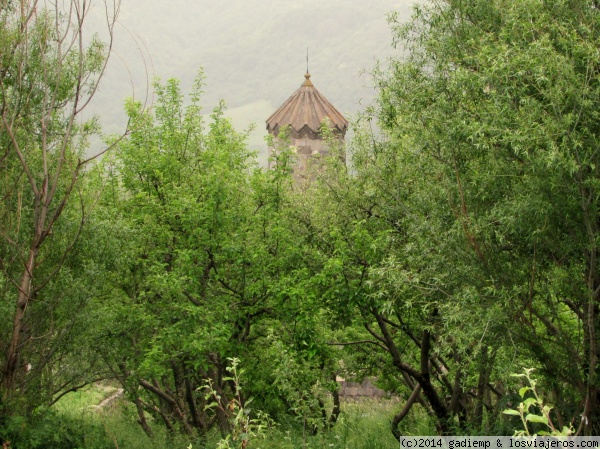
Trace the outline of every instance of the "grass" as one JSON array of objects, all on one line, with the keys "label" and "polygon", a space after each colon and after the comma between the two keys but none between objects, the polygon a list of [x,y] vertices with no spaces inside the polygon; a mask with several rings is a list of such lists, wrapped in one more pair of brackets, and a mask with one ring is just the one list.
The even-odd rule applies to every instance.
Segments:
[{"label": "grass", "polygon": [[[147,436],[136,421],[137,417],[134,406],[122,398],[99,410],[96,406],[117,391],[117,388],[108,384],[96,384],[68,394],[56,403],[54,408],[58,416],[62,416],[66,420],[77,420],[81,425],[81,429],[94,429],[100,426],[104,431],[104,442],[88,442],[89,447],[109,447],[119,449],[167,449],[188,448],[189,442],[183,437],[173,437],[167,434],[163,427],[155,423],[151,423],[155,435],[152,439]],[[85,449],[89,449],[86,444]]]},{"label": "grass", "polygon": [[[311,436],[303,431],[301,423],[294,421],[279,424],[265,432],[264,438],[258,438],[251,441],[247,448],[266,449],[295,449],[300,448],[321,449],[375,449],[398,448],[398,443],[392,435],[389,427],[391,418],[401,405],[397,400],[386,400],[365,399],[357,401],[348,401],[343,403],[342,412],[338,421],[332,429]],[[171,437],[159,423],[151,423],[155,435],[151,440],[136,422],[135,408],[125,400],[118,400],[111,405],[100,410],[93,407],[117,390],[107,385],[96,385],[67,395],[56,404],[56,412],[66,418],[79,420],[83,425],[97,428],[101,425],[106,435],[106,442],[102,445],[89,444],[84,447],[109,447],[121,449],[188,449],[191,443],[183,437]],[[429,434],[431,430],[426,415],[417,408],[402,425],[403,434]],[[208,436],[206,448],[215,448],[220,440],[220,433],[214,432]],[[195,443],[191,449],[200,448]]]},{"label": "grass", "polygon": [[75,392],[70,393],[56,403],[55,407],[56,411],[73,415],[85,414],[90,411],[92,407],[96,405],[117,391],[117,388],[109,384],[100,383],[89,387],[81,389]]},{"label": "grass", "polygon": [[398,443],[391,434],[389,423],[397,405],[397,401],[364,399],[366,400],[347,402],[343,405],[341,414],[335,426],[328,431],[304,437],[302,429],[297,427],[293,430],[274,429],[269,432],[264,440],[255,441],[253,447],[264,449],[294,449],[298,448],[325,449],[375,449],[398,448]]}]

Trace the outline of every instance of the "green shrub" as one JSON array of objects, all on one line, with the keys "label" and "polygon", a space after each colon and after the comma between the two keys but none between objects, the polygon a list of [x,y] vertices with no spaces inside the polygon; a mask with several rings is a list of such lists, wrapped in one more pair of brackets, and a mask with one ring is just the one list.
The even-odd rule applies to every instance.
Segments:
[{"label": "green shrub", "polygon": [[17,416],[9,417],[6,422],[4,428],[0,429],[0,440],[11,443],[7,446],[14,449],[107,449],[115,447],[107,435],[103,426],[100,422],[94,422],[84,419],[79,419],[48,409],[40,409],[30,417]]},{"label": "green shrub", "polygon": [[[536,388],[537,380],[531,377],[531,372],[535,369],[524,369],[524,374],[513,374],[512,376],[526,379],[528,386],[524,386],[519,390],[519,394],[522,400],[516,409],[507,409],[503,411],[503,414],[520,417],[523,428],[515,431],[514,436],[534,436],[539,435],[562,436],[571,436],[574,432],[573,426],[563,426],[562,429],[556,427],[551,418],[550,413],[553,408],[553,406],[547,404]],[[544,430],[535,431],[530,427],[541,424]],[[529,397],[524,397],[529,393]]]}]

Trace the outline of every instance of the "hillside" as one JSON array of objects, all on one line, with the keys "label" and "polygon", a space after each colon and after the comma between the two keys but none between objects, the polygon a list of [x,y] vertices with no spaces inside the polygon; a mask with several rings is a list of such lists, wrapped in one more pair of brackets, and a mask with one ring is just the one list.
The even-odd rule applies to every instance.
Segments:
[{"label": "hillside", "polygon": [[168,3],[156,1],[125,0],[121,8],[113,58],[94,104],[94,111],[99,114],[106,129],[115,133],[124,122],[123,99],[132,95],[144,100],[148,78],[180,78],[185,92],[201,66],[206,74],[206,91],[203,103],[208,113],[221,98],[226,101],[236,126],[244,127],[251,122],[258,124],[249,144],[256,149],[263,149],[264,121],[301,83],[306,66],[306,48],[309,47],[309,66],[315,85],[343,114],[352,115],[372,99],[373,91],[368,73],[377,60],[384,60],[393,51],[390,46],[391,37],[386,20],[386,13],[396,10],[406,17],[410,16],[411,2],[336,0],[325,3],[314,0],[283,2],[251,0],[234,0],[225,3],[208,1],[188,2],[177,0]]}]

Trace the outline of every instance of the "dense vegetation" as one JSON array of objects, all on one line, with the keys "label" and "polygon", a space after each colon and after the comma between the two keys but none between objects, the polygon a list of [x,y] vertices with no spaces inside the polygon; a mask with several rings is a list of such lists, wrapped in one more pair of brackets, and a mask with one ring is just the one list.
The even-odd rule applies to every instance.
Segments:
[{"label": "dense vegetation", "polygon": [[[9,440],[19,447],[93,447],[114,447],[117,443],[105,425],[63,413],[60,408],[70,393],[103,380],[120,387],[130,405],[126,414],[150,440],[205,447],[219,434],[219,447],[253,447],[253,439],[270,432],[301,431],[303,440],[320,435],[323,443],[349,425],[338,396],[336,377],[376,376],[380,385],[400,398],[391,420],[391,434],[512,434],[523,427],[516,411],[522,379],[510,375],[534,367],[540,398],[532,402],[531,430],[600,434],[600,347],[599,194],[600,10],[590,0],[450,0],[417,7],[408,25],[389,16],[396,44],[406,47],[407,55],[376,75],[380,97],[355,124],[355,137],[343,147],[330,135],[330,157],[315,160],[309,183],[293,182],[294,149],[282,147],[273,170],[263,170],[218,105],[207,120],[201,110],[202,72],[186,97],[175,80],[155,81],[156,104],[150,109],[132,100],[127,102],[128,132],[107,138],[103,158],[84,158],[89,139],[100,132],[97,120],[80,119],[101,78],[111,46],[85,36],[88,3],[74,0],[67,11],[24,1],[0,3],[0,153],[0,315],[0,403],[0,442]],[[117,9],[107,12],[110,33]]]}]

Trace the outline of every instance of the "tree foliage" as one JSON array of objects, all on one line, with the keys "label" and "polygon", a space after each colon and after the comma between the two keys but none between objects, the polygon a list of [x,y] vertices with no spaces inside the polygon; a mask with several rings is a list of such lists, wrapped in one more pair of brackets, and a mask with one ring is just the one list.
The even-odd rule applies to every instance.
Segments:
[{"label": "tree foliage", "polygon": [[[228,402],[248,399],[246,394],[240,395],[226,373],[226,359],[241,356],[245,365],[254,367],[248,392],[259,396],[258,401],[266,404],[277,396],[260,388],[274,376],[266,370],[259,358],[268,354],[269,339],[280,339],[281,320],[290,320],[289,308],[284,304],[287,274],[295,259],[294,238],[284,224],[284,194],[290,181],[285,164],[270,173],[256,168],[245,144],[245,135],[235,132],[223,114],[223,104],[214,110],[207,126],[202,118],[200,105],[202,78],[200,74],[186,104],[176,80],[155,84],[157,101],[153,111],[144,112],[140,104],[129,102],[127,108],[133,128],[131,135],[119,145],[118,155],[107,163],[111,185],[105,191],[104,205],[112,211],[127,236],[125,248],[129,259],[114,283],[115,295],[105,311],[105,328],[98,336],[106,362],[138,408],[140,421],[147,432],[152,433],[144,415],[149,412],[173,431],[178,429],[202,439],[215,424],[224,432],[229,431]],[[208,408],[207,384],[222,403]]]},{"label": "tree foliage", "polygon": [[[25,0],[18,2],[0,2],[0,147],[0,194],[2,201],[0,212],[0,309],[3,319],[0,325],[0,404],[7,410],[0,410],[0,418],[8,409],[12,413],[21,409],[21,400],[28,394],[27,407],[52,400],[52,394],[63,391],[82,379],[74,374],[75,359],[63,360],[75,349],[80,312],[97,291],[94,285],[84,286],[91,278],[83,258],[74,263],[76,244],[94,203],[94,195],[87,189],[92,181],[83,180],[86,166],[92,161],[84,156],[90,137],[99,131],[97,120],[81,121],[81,114],[93,97],[105,67],[110,47],[92,36],[87,45],[86,20],[90,5],[89,1],[76,1],[50,6],[38,2]],[[107,3],[107,24],[110,38],[119,5],[109,12]],[[71,368],[61,368],[65,362]]]},{"label": "tree foliage", "polygon": [[[510,375],[525,366],[537,367],[536,399],[526,403],[531,415],[551,428],[595,435],[600,429],[600,387],[598,380],[600,309],[598,185],[599,11],[595,4],[581,0],[452,0],[417,6],[411,21],[402,25],[390,15],[396,45],[405,46],[406,55],[375,75],[380,98],[356,124],[354,138],[344,149],[324,125],[330,156],[314,156],[306,182],[293,181],[294,148],[278,150],[272,171],[259,169],[246,145],[247,134],[234,131],[220,104],[207,119],[201,114],[202,74],[186,100],[177,81],[155,82],[157,101],[151,111],[131,99],[125,104],[133,132],[115,143],[119,150],[88,170],[82,152],[97,123],[76,121],[103,70],[106,48],[94,40],[86,51],[79,40],[85,8],[73,2],[74,35],[65,34],[71,22],[57,12],[37,12],[3,3],[0,81],[2,100],[1,247],[0,308],[13,322],[0,322],[2,402],[49,403],[96,376],[116,378],[136,408],[139,422],[149,436],[156,422],[201,441],[214,428],[244,445],[244,437],[231,424],[257,423],[249,404],[267,411],[279,422],[292,415],[304,432],[327,431],[341,413],[336,376],[361,379],[369,375],[404,398],[391,426],[397,438],[415,406],[428,415],[440,433],[509,433],[520,425],[512,408],[518,386]],[[242,360],[244,386],[226,373],[229,359]],[[376,137],[370,129],[373,121],[381,131]],[[41,400],[26,395],[41,392]]]},{"label": "tree foliage", "polygon": [[[356,159],[359,172],[373,166],[390,177],[365,179],[365,184],[384,196],[365,207],[366,212],[387,221],[395,238],[404,240],[401,254],[373,272],[395,281],[389,285],[405,291],[395,303],[406,307],[411,290],[429,317],[424,324],[439,348],[436,353],[457,363],[450,403],[443,408],[454,414],[451,406],[458,393],[459,410],[472,395],[489,410],[487,378],[503,365],[493,358],[506,357],[512,345],[517,355],[534,360],[541,368],[568,422],[575,422],[584,433],[597,433],[598,393],[597,375],[598,271],[596,264],[597,240],[597,111],[598,85],[597,57],[599,15],[594,3],[581,1],[450,2],[436,2],[417,8],[410,24],[399,25],[395,16],[390,16],[396,37],[409,51],[407,60],[393,62],[390,71],[379,76],[380,100],[375,114],[388,139],[361,152]],[[468,359],[482,367],[476,393],[470,392]],[[481,423],[481,406],[473,408],[475,424]],[[439,418],[444,416],[431,404]]]}]

